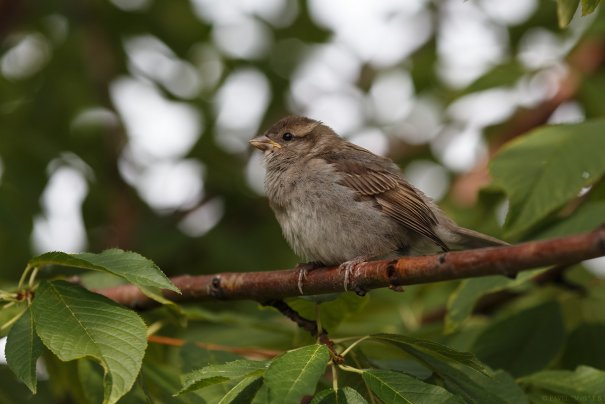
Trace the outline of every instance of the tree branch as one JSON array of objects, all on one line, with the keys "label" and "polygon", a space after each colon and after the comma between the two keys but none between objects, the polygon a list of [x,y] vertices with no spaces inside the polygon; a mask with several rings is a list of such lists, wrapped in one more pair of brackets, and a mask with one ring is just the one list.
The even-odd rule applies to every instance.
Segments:
[{"label": "tree branch", "polygon": [[[577,235],[548,240],[527,242],[518,245],[443,253],[439,255],[404,257],[394,260],[383,260],[359,264],[349,278],[349,290],[355,290],[360,293],[377,288],[389,287],[400,291],[402,286],[409,285],[492,275],[513,276],[522,271],[538,267],[556,265],[568,265],[605,255],[605,224],[594,231]],[[173,283],[183,291],[181,295],[165,290],[163,295],[174,302],[196,301],[213,298],[227,300],[249,299],[261,302],[301,295],[297,288],[298,270],[279,270],[275,271],[239,273],[223,273],[211,275],[183,275],[172,278]],[[303,286],[305,295],[325,294],[344,291],[345,274],[336,267],[314,269],[308,273]],[[142,293],[134,285],[124,285],[96,291],[119,303],[134,308],[149,308],[157,304]]]}]

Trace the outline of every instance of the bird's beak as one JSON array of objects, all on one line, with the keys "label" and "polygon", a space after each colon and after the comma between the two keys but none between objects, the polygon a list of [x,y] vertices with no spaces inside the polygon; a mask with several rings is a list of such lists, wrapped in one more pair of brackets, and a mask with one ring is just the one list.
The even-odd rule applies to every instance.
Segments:
[{"label": "bird's beak", "polygon": [[263,151],[274,151],[272,150],[277,149],[281,148],[281,145],[267,137],[268,136],[262,135],[264,136],[259,136],[250,140],[249,143],[253,146]]}]

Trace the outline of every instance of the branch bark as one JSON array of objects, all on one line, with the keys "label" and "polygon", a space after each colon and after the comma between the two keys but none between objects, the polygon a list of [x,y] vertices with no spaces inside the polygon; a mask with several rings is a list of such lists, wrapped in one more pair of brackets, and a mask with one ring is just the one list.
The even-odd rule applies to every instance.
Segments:
[{"label": "branch bark", "polygon": [[[527,242],[518,245],[443,253],[439,255],[404,257],[394,260],[383,260],[359,264],[349,277],[349,289],[362,293],[371,289],[388,287],[394,290],[403,290],[401,286],[492,275],[514,276],[519,272],[538,267],[556,265],[568,265],[605,255],[605,224],[592,232],[548,240]],[[265,272],[225,273],[210,275],[183,275],[172,278],[173,283],[182,291],[181,295],[165,290],[164,297],[176,302],[198,301],[209,299],[238,300],[249,299],[262,302],[300,295],[297,285],[299,271],[291,269]],[[345,274],[336,267],[314,269],[308,273],[303,286],[305,296],[345,291]],[[125,285],[96,291],[125,306],[140,309],[152,307],[158,304],[143,294],[134,285]]]}]

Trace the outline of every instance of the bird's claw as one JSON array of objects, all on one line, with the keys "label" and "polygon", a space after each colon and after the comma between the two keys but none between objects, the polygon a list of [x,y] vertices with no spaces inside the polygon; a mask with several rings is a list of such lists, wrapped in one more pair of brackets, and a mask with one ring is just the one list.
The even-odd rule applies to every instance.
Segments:
[{"label": "bird's claw", "polygon": [[304,295],[303,290],[303,283],[307,276],[308,272],[314,269],[318,268],[322,266],[322,264],[314,262],[310,262],[308,263],[301,263],[297,265],[295,269],[298,271],[298,277],[297,286],[299,291],[301,295]]},{"label": "bird's claw", "polygon": [[[357,267],[360,264],[367,261],[367,257],[361,256],[345,262],[339,265],[338,269],[340,272],[344,272],[344,290],[347,291],[349,290],[349,286],[353,272]],[[356,289],[356,285],[353,284],[353,289]]]},{"label": "bird's claw", "polygon": [[300,293],[302,295],[304,294],[302,289],[303,281],[306,279],[308,271],[309,271],[308,268],[300,268],[298,271],[298,277],[297,286]]}]

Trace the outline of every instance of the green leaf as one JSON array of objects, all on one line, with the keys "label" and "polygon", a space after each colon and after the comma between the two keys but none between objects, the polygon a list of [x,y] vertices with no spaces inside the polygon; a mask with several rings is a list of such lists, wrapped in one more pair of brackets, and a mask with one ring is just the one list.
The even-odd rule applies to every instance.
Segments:
[{"label": "green leaf", "polygon": [[263,383],[262,375],[263,371],[256,371],[256,372],[246,377],[240,381],[227,392],[219,402],[218,404],[246,404],[250,403],[258,390],[259,390]]},{"label": "green leaf", "polygon": [[366,399],[356,390],[351,387],[347,386],[339,390],[344,392],[346,400],[346,403],[351,404],[366,404],[368,403]]},{"label": "green leaf", "polygon": [[313,399],[310,404],[368,404],[367,400],[358,392],[354,389],[347,386],[343,388],[336,391],[332,389],[327,389],[322,391],[315,395]]},{"label": "green leaf", "polygon": [[[174,392],[180,390],[181,384],[180,376],[181,372],[178,365],[166,357],[164,350],[153,352],[149,351],[144,360],[140,376],[137,385],[138,389],[135,391],[131,390],[130,395],[136,392],[144,393],[147,398],[146,402],[174,404],[182,403],[189,404],[194,400],[200,401],[199,396],[195,393],[187,393],[175,398]],[[141,400],[135,401],[134,398],[130,403],[138,403],[143,401]],[[157,354],[161,357],[153,357]]]},{"label": "green leaf", "polygon": [[516,287],[526,282],[539,273],[544,271],[544,269],[537,269],[539,270],[525,271],[517,275],[516,279],[512,279],[502,276],[492,276],[468,279],[463,280],[449,297],[447,304],[447,312],[445,320],[445,331],[449,333],[454,331],[471,315],[478,300],[485,295],[491,293],[504,289]]},{"label": "green leaf", "polygon": [[299,402],[304,395],[312,395],[315,390],[316,385],[323,374],[329,360],[329,352],[325,345],[316,344],[289,351],[274,359],[265,374],[265,383],[269,389],[269,396],[272,403],[288,403]]},{"label": "green leaf", "polygon": [[579,233],[594,230],[596,226],[602,222],[605,217],[605,181],[602,180],[591,189],[588,199],[581,204],[569,217],[559,220],[535,236],[535,238],[544,239]]},{"label": "green leaf", "polygon": [[367,400],[356,390],[351,387],[346,386],[345,388],[339,389],[339,392],[343,392],[346,400],[345,402],[348,404],[367,404]]},{"label": "green leaf", "polygon": [[104,402],[114,403],[131,388],[139,372],[147,344],[145,324],[137,314],[100,295],[91,292],[79,286],[62,281],[43,281],[37,291],[32,306],[32,312],[37,333],[46,347],[64,362],[85,357],[91,357],[98,361],[105,371],[104,385]]},{"label": "green leaf", "polygon": [[269,403],[269,392],[267,386],[263,383],[252,400],[250,404],[265,404]]},{"label": "green leaf", "polygon": [[600,0],[581,0],[582,16],[585,16],[590,14],[593,13],[598,6],[600,2]]},{"label": "green leaf", "polygon": [[581,324],[569,335],[565,351],[561,361],[563,366],[567,368],[574,368],[580,365],[586,365],[605,370],[605,337],[605,324]]},{"label": "green leaf", "polygon": [[486,372],[486,367],[481,363],[477,359],[472,353],[457,351],[447,346],[431,341],[402,335],[384,334],[376,334],[371,336],[371,339],[389,343],[413,355],[415,352],[420,351],[435,356],[439,357],[445,361],[456,362],[462,365],[468,366],[480,372]]},{"label": "green leaf", "polygon": [[605,216],[605,201],[589,203],[584,204],[569,218],[556,223],[543,232],[542,231],[536,238],[544,239],[580,233],[590,231],[595,229],[596,225],[600,223]]},{"label": "green leaf", "polygon": [[8,335],[5,350],[6,361],[9,367],[17,377],[21,381],[35,394],[37,385],[36,364],[37,360],[42,352],[42,344],[35,330],[31,309],[28,308],[19,319],[12,327]]},{"label": "green leaf", "polygon": [[505,288],[512,280],[502,276],[490,276],[463,280],[449,297],[447,303],[447,313],[445,319],[445,332],[450,333],[454,331],[471,315],[477,301],[484,295]]},{"label": "green leaf", "polygon": [[438,386],[426,383],[408,375],[397,372],[385,370],[368,370],[363,373],[362,377],[372,391],[385,403],[412,403],[416,404],[449,403],[464,403],[465,401],[460,397],[455,396],[443,388]]},{"label": "green leaf", "polygon": [[474,351],[479,358],[493,368],[503,369],[515,376],[527,375],[543,368],[553,360],[563,346],[565,335],[565,331],[560,306],[555,302],[550,302],[515,314],[498,322],[491,324],[475,341]]},{"label": "green leaf", "polygon": [[518,237],[571,200],[575,199],[580,191],[600,179],[605,173],[605,135],[605,118],[577,124],[560,125],[543,127],[517,139],[506,146],[495,156],[490,165],[494,185],[504,190],[511,202],[505,226],[508,237]]},{"label": "green leaf", "polygon": [[376,340],[390,343],[400,348],[429,368],[444,381],[446,389],[470,402],[501,403],[519,404],[527,402],[519,388],[510,377],[505,377],[500,372],[492,373],[474,358],[474,355],[455,351],[434,342],[419,340],[424,343],[417,343],[412,340],[406,342],[410,337],[389,335],[389,339],[379,335]]},{"label": "green leaf", "polygon": [[206,377],[197,381],[193,384],[189,385],[185,385],[185,381],[184,386],[176,395],[179,395],[188,392],[198,390],[205,387],[210,386],[217,384],[226,383],[232,379],[226,377],[220,376],[212,376],[210,377]]},{"label": "green leaf", "polygon": [[325,389],[314,395],[313,399],[311,400],[310,404],[328,404],[337,403],[344,398],[344,394],[339,394],[339,392],[331,388],[329,389]]},{"label": "green leaf", "polygon": [[[9,321],[13,321],[17,316],[21,316],[27,309],[28,305],[25,301],[13,305],[8,307],[4,306],[0,308],[0,326],[5,326]],[[0,330],[0,338],[6,337],[12,328],[13,327],[6,327]],[[5,301],[1,303],[6,303]]]},{"label": "green leaf", "polygon": [[474,369],[469,367],[461,366],[442,361],[438,358],[426,354],[422,352],[417,352],[415,356],[433,370],[444,382],[445,386],[450,392],[463,397],[466,401],[473,402],[522,404],[527,402],[519,388],[511,377],[508,378],[502,377],[500,373],[489,374],[481,373]]},{"label": "green leaf", "polygon": [[88,253],[70,254],[59,252],[51,252],[43,254],[30,260],[29,265],[35,267],[40,267],[46,265],[58,265],[100,271],[117,276],[137,286],[148,296],[164,304],[170,302],[161,296],[160,289],[167,289],[179,293],[179,290],[152,261],[134,252],[117,249],[108,249],[99,254]]},{"label": "green leaf", "polygon": [[532,388],[537,388],[552,394],[565,395],[562,401],[567,402],[579,402],[584,404],[595,403],[602,403],[605,396],[605,371],[598,370],[587,366],[580,366],[575,371],[559,370],[547,370],[525,377],[520,380],[523,385]]},{"label": "green leaf", "polygon": [[269,365],[269,361],[257,361],[242,359],[223,364],[215,365],[210,365],[193,371],[188,373],[183,376],[183,388],[176,394],[181,394],[185,392],[196,390],[213,384],[222,383],[234,379],[255,375],[257,371],[266,369]]},{"label": "green leaf", "polygon": [[78,380],[81,386],[83,394],[89,403],[97,403],[102,402],[104,393],[103,388],[103,370],[91,360],[90,360],[84,358],[77,361],[77,370]]},{"label": "green leaf", "polygon": [[[579,91],[576,99],[580,100],[585,107],[585,112],[587,116],[592,116],[596,117],[601,116],[605,116],[605,100],[602,96],[605,90],[605,75],[591,75],[590,80],[583,81],[583,82],[578,89]],[[595,25],[602,25],[599,23],[595,22]],[[602,28],[599,28],[599,32],[602,32]]]},{"label": "green leaf", "polygon": [[421,380],[425,380],[429,378],[433,375],[433,372],[425,366],[416,360],[412,359],[407,360],[405,359],[394,357],[383,359],[372,358],[371,363],[376,367],[382,369],[387,369],[407,374]]},{"label": "green leaf", "polygon": [[188,342],[181,347],[179,354],[183,373],[187,373],[209,365],[214,365],[223,364],[237,360],[241,358],[240,356],[229,352],[203,349],[192,342]]},{"label": "green leaf", "polygon": [[509,62],[495,66],[473,82],[462,91],[466,94],[493,89],[497,87],[509,87],[514,85],[526,72],[522,65],[516,60],[511,60]]},{"label": "green leaf", "polygon": [[564,28],[569,24],[575,13],[577,9],[579,4],[579,0],[557,0],[557,12],[559,27]]},{"label": "green leaf", "polygon": [[506,401],[508,403],[528,403],[527,397],[523,391],[510,374],[501,370],[499,370],[494,372],[492,376],[489,380],[489,384],[485,385],[490,391]]}]

